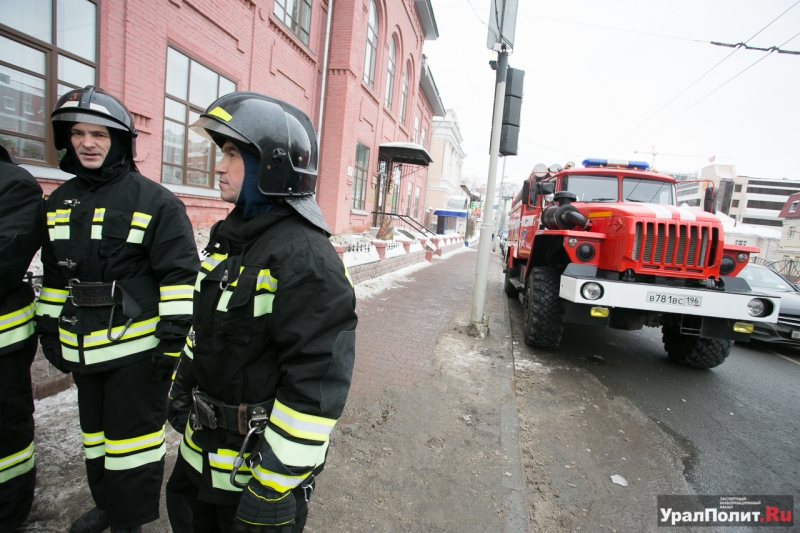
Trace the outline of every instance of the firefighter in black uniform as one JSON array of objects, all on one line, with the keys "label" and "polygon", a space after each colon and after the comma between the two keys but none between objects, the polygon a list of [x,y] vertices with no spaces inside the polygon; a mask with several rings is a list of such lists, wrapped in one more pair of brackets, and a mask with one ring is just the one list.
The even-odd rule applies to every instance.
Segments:
[{"label": "firefighter in black uniform", "polygon": [[33,177],[23,169],[8,151],[0,144],[0,532],[12,531],[26,519],[32,504],[35,486],[33,401],[30,370],[37,348],[36,337],[34,333],[34,290],[23,278],[33,257],[41,244],[44,229],[42,189]]},{"label": "firefighter in black uniform", "polygon": [[134,163],[136,132],[131,115],[120,101],[95,86],[63,94],[52,113],[55,147],[66,150],[60,164],[62,170],[77,175],[56,189],[46,202],[48,236],[43,246],[44,283],[36,311],[37,329],[46,358],[63,372],[72,372],[78,391],[78,402],[88,481],[96,507],[77,519],[71,526],[70,533],[93,533],[111,527],[112,531],[139,530],[141,525],[157,519],[165,452],[166,398],[172,373],[191,323],[191,301],[199,260],[185,206],[168,190],[139,174]]},{"label": "firefighter in black uniform", "polygon": [[[315,132],[307,115],[284,102],[255,93],[238,91],[216,100],[192,127],[215,142],[225,154],[219,166],[221,198],[237,205],[227,218],[214,227],[195,287],[193,329],[183,350],[170,394],[169,421],[183,436],[178,461],[167,486],[167,494],[181,494],[191,507],[195,532],[302,532],[315,479],[324,466],[331,432],[344,407],[349,390],[355,354],[355,294],[346,268],[328,240],[329,232],[314,198],[318,156]],[[176,519],[169,511],[174,531]]]}]

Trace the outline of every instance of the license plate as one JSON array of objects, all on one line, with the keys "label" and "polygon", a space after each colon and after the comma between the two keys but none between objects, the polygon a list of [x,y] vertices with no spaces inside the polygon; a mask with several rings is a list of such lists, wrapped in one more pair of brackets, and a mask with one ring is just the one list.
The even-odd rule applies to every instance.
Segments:
[{"label": "license plate", "polygon": [[648,292],[646,297],[648,303],[686,307],[700,308],[702,305],[702,297],[697,296],[677,295],[662,293]]},{"label": "license plate", "polygon": [[800,330],[793,330],[791,333],[791,338],[794,339],[800,339]]}]

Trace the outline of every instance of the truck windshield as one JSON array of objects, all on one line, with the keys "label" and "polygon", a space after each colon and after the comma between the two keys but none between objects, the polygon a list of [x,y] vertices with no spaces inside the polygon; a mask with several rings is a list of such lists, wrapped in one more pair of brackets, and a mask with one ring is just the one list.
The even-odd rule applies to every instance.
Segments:
[{"label": "truck windshield", "polygon": [[562,178],[562,191],[569,191],[575,193],[579,202],[614,202],[618,201],[618,178],[611,176],[581,175],[573,174]]},{"label": "truck windshield", "polygon": [[632,202],[651,203],[674,205],[673,198],[673,187],[671,182],[639,178],[625,177],[623,180],[623,197],[624,201]]}]

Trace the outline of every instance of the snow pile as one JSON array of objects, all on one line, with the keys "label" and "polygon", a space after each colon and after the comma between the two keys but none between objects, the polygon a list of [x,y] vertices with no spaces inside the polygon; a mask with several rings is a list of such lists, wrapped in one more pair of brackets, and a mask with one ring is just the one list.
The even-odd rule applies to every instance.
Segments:
[{"label": "snow pile", "polygon": [[755,236],[762,238],[777,239],[781,239],[782,230],[760,225],[740,223],[731,217],[721,212],[714,214],[719,218],[722,223],[725,234],[733,234]]},{"label": "snow pile", "polygon": [[370,244],[369,249],[365,250],[345,252],[343,260],[346,267],[350,267],[373,262],[381,260],[380,259],[376,248]]},{"label": "snow pile", "polygon": [[399,256],[406,255],[405,249],[403,245],[398,245],[400,246],[395,246],[391,248],[387,247],[385,255],[386,259]]},{"label": "snow pile", "polygon": [[365,300],[389,289],[402,287],[401,283],[411,281],[409,277],[412,273],[428,267],[433,263],[425,261],[398,270],[379,277],[364,281],[355,285],[355,292],[358,300]]},{"label": "snow pile", "polygon": [[414,241],[410,246],[409,253],[413,253],[415,252],[422,251],[423,249],[422,244],[418,241]]}]

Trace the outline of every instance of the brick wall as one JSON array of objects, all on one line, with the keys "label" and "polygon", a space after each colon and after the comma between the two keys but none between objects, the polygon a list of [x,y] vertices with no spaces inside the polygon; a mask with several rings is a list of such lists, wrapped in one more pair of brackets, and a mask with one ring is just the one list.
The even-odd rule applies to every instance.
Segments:
[{"label": "brick wall", "polygon": [[42,352],[41,347],[39,347],[35,358],[31,368],[31,379],[33,387],[33,394],[35,399],[40,399],[60,392],[68,388],[73,383],[71,374],[64,374],[55,368],[47,361]]},{"label": "brick wall", "polygon": [[348,268],[348,271],[354,284],[382,276],[382,275],[425,261],[425,251],[419,251],[382,260],[355,266]]}]

